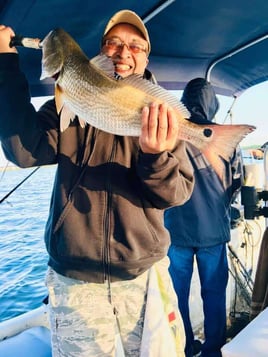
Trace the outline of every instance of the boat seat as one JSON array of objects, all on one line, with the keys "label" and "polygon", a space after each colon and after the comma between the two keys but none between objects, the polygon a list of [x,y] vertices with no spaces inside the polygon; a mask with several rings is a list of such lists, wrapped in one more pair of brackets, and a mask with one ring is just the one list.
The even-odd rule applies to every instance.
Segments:
[{"label": "boat seat", "polygon": [[28,329],[18,334],[0,342],[0,356],[7,357],[52,357],[50,337],[50,332],[48,328],[41,326],[37,326]]}]

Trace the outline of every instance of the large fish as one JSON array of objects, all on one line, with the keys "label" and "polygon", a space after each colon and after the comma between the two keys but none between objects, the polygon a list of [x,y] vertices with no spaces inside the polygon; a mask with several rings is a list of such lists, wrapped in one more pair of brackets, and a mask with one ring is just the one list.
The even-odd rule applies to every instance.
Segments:
[{"label": "large fish", "polygon": [[142,108],[155,101],[160,103],[166,102],[178,113],[179,127],[178,138],[190,142],[206,155],[211,160],[217,161],[216,156],[220,156],[227,160],[231,157],[236,147],[245,135],[253,131],[256,127],[248,125],[200,125],[192,123],[188,120],[189,113],[182,103],[174,96],[162,87],[142,78],[135,74],[121,80],[115,80],[114,75],[114,68],[111,60],[104,55],[99,55],[90,61],[80,47],[69,34],[62,29],[55,29],[48,34],[41,43],[43,53],[42,58],[42,70],[41,79],[49,77],[55,78],[55,97],[57,109],[61,116],[61,130],[65,130],[75,115],[79,117],[81,125],[89,124],[104,131],[118,135],[129,136],[139,136],[141,131],[141,114]]}]

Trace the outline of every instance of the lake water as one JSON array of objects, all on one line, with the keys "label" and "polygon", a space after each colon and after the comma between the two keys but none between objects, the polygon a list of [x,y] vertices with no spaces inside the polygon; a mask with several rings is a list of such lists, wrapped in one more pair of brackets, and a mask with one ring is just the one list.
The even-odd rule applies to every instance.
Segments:
[{"label": "lake water", "polygon": [[[47,255],[43,238],[43,234],[48,214],[51,193],[55,171],[55,166],[41,167],[7,198],[0,205],[0,321],[2,321],[30,310],[40,305],[47,294],[46,288],[44,282],[47,266]],[[22,169],[14,168],[0,171],[0,201],[25,178],[35,169]]]}]

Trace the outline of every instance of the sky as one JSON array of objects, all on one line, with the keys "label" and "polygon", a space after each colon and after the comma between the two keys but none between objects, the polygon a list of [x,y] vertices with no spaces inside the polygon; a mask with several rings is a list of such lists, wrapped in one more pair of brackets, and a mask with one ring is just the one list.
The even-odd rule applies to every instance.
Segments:
[{"label": "sky", "polygon": [[[250,124],[256,126],[256,130],[245,137],[240,144],[243,147],[254,145],[258,145],[260,146],[268,140],[268,81],[252,87],[248,89],[237,98],[233,104],[233,98],[221,96],[218,96],[220,103],[220,108],[215,121],[220,124],[224,123],[227,124],[233,123],[234,124]],[[6,166],[7,162],[0,147],[0,167]],[[45,98],[34,98],[33,103],[38,108],[43,102]],[[180,98],[182,92],[178,91],[176,94]],[[227,115],[231,109],[231,117]]]},{"label": "sky", "polygon": [[[231,123],[236,124],[248,124],[256,126],[256,130],[244,138],[240,144],[241,146],[260,145],[260,146],[268,140],[268,81],[252,87],[241,94],[241,96],[237,98],[232,108],[232,122],[229,117],[225,124]],[[233,102],[233,98],[230,98],[219,96],[220,102],[220,110],[216,118],[218,123],[223,123],[224,120]]]}]

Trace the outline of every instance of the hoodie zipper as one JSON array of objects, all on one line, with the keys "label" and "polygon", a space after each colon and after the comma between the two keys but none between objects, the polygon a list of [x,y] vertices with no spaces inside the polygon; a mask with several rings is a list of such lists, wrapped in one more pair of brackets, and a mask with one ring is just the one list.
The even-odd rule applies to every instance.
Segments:
[{"label": "hoodie zipper", "polygon": [[111,277],[110,270],[110,240],[111,226],[110,219],[111,215],[112,199],[112,195],[111,174],[112,174],[111,169],[112,165],[109,165],[109,164],[113,162],[114,160],[116,149],[116,140],[114,139],[111,152],[109,162],[108,160],[108,169],[106,183],[107,197],[107,201],[106,210],[104,214],[104,269],[104,280],[108,280],[108,284],[110,284],[110,275]]}]

